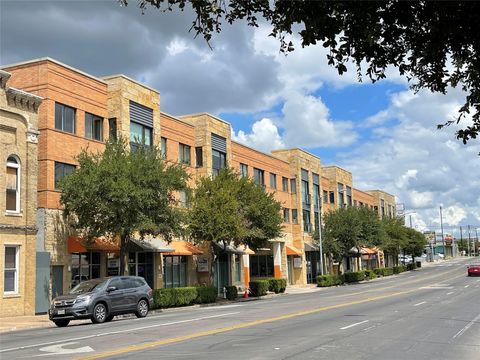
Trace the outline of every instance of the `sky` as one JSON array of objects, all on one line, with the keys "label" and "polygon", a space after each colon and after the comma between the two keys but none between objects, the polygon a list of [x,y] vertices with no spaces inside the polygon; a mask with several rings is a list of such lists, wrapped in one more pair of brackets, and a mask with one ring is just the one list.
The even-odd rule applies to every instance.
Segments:
[{"label": "sky", "polygon": [[326,62],[326,50],[320,46],[301,48],[295,35],[292,39],[297,45],[295,51],[286,56],[279,52],[279,41],[269,36],[271,28],[263,23],[257,28],[250,28],[243,24],[225,25],[222,32],[213,36],[209,47],[202,37],[189,32],[194,16],[190,10],[163,13],[150,7],[143,15],[134,0],[125,8],[115,0],[86,1],[82,0],[42,1],[0,0],[0,64],[4,65],[47,56],[99,77],[121,73],[159,90],[161,95],[161,110],[173,115],[208,112],[232,124],[232,139],[266,152],[274,149],[300,147],[320,157],[322,165],[336,165],[352,172],[354,187],[364,190],[381,189],[395,195],[397,203],[404,204],[407,224],[419,230],[440,230],[440,207],[445,231],[459,236],[459,227],[480,228],[480,142],[477,138],[465,145],[455,138],[456,125],[438,131],[435,125],[453,119],[466,96],[460,89],[448,89],[446,96],[423,90],[417,93],[410,91],[406,80],[393,68],[387,70],[387,79],[373,84],[366,78],[359,83],[354,66],[341,76]]}]

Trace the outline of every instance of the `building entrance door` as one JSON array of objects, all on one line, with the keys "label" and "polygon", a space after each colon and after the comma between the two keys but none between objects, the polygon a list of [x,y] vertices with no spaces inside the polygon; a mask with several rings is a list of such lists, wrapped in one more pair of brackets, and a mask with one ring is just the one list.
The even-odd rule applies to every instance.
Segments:
[{"label": "building entrance door", "polygon": [[288,274],[288,282],[291,286],[292,285],[294,284],[293,277],[293,273],[294,269],[293,264],[293,257],[291,256],[287,256]]},{"label": "building entrance door", "polygon": [[220,253],[217,257],[215,264],[215,280],[217,287],[219,293],[222,293],[224,287],[229,285],[229,268],[228,253]]}]

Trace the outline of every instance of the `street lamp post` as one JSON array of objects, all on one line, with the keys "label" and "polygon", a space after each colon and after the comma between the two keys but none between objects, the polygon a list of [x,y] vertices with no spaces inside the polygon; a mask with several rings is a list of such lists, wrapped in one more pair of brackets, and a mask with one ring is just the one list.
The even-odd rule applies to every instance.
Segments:
[{"label": "street lamp post", "polygon": [[318,228],[319,246],[320,266],[320,275],[324,275],[323,253],[322,242],[322,238],[321,219],[321,212],[322,208],[321,207],[320,194],[318,194],[317,199],[317,204],[319,213],[318,220]]},{"label": "street lamp post", "polygon": [[444,260],[446,257],[446,247],[444,235],[443,226],[443,219],[442,210],[442,206],[440,206],[440,216],[441,230],[442,240],[444,255]]}]

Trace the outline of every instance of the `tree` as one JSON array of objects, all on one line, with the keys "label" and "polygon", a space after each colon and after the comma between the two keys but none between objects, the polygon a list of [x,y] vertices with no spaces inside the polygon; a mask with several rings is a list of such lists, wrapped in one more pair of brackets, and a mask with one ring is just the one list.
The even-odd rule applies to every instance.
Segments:
[{"label": "tree", "polygon": [[71,174],[61,180],[59,187],[62,191],[60,200],[65,208],[64,215],[72,219],[72,226],[76,229],[89,241],[95,237],[103,236],[112,237],[119,236],[121,241],[120,246],[120,269],[122,275],[125,271],[125,250],[131,236],[137,231],[141,236],[148,235],[162,235],[168,242],[175,236],[182,234],[183,229],[182,220],[184,216],[182,208],[176,207],[175,191],[186,190],[187,173],[180,165],[164,163],[159,149],[140,147],[135,151],[130,151],[126,141],[121,138],[118,142],[107,143],[104,153],[92,153],[84,149],[77,157],[79,167]]},{"label": "tree", "polygon": [[[465,103],[461,108],[457,117],[445,123],[442,118],[439,127],[458,122],[472,111],[473,123],[457,131],[456,136],[464,142],[477,137],[480,131],[480,35],[478,29],[478,20],[480,13],[480,3],[475,1],[399,1],[395,0],[377,1],[276,1],[256,0],[234,1],[218,0],[138,0],[139,5],[143,12],[150,6],[166,11],[171,11],[176,7],[183,11],[189,5],[197,15],[190,28],[210,42],[213,33],[221,31],[224,22],[233,23],[244,19],[249,26],[257,27],[260,22],[268,22],[271,26],[271,35],[279,38],[281,51],[286,52],[294,51],[294,44],[287,39],[295,32],[299,33],[302,47],[320,44],[329,50],[327,55],[328,63],[336,68],[340,75],[347,71],[347,63],[354,62],[360,82],[364,73],[374,82],[386,77],[386,67],[393,66],[410,81],[414,91],[423,88],[446,94],[449,86],[460,86],[467,94]],[[129,0],[119,0],[126,6]]]},{"label": "tree", "polygon": [[398,263],[398,256],[406,245],[407,239],[403,218],[394,217],[396,218],[383,217],[381,221],[382,226],[385,232],[385,237],[383,242],[381,246],[385,253],[391,255],[393,258],[395,263]]},{"label": "tree", "polygon": [[421,256],[425,247],[427,243],[426,239],[424,234],[415,230],[411,228],[405,228],[406,236],[407,239],[404,245],[403,249],[405,253],[411,255],[413,261],[416,256]]},{"label": "tree", "polygon": [[253,249],[266,247],[269,240],[281,236],[282,225],[281,206],[274,198],[273,194],[265,192],[263,188],[257,185],[252,179],[242,178],[230,168],[224,168],[213,178],[203,176],[197,183],[192,200],[192,206],[189,213],[188,229],[193,241],[197,243],[205,241],[217,243],[240,245],[247,245]]}]

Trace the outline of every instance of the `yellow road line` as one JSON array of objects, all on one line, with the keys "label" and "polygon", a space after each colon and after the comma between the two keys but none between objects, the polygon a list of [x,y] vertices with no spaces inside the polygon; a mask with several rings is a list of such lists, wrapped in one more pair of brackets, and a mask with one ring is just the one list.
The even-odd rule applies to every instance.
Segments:
[{"label": "yellow road line", "polygon": [[[401,291],[393,293],[345,303],[337,304],[329,306],[287,314],[280,316],[265,319],[257,320],[245,323],[222,328],[204,331],[178,337],[170,338],[134,345],[127,346],[122,348],[104,352],[80,358],[78,359],[85,360],[97,359],[124,354],[130,352],[150,349],[158,346],[165,345],[206,336],[222,333],[245,328],[266,323],[289,319],[296,317],[308,315],[334,309],[342,308],[354,305],[375,301],[419,291],[421,290],[417,288],[412,290]],[[427,279],[443,276],[458,269],[454,269],[443,273],[428,277]],[[385,287],[383,289],[392,288],[390,287]],[[409,282],[418,282],[417,280]]]}]

